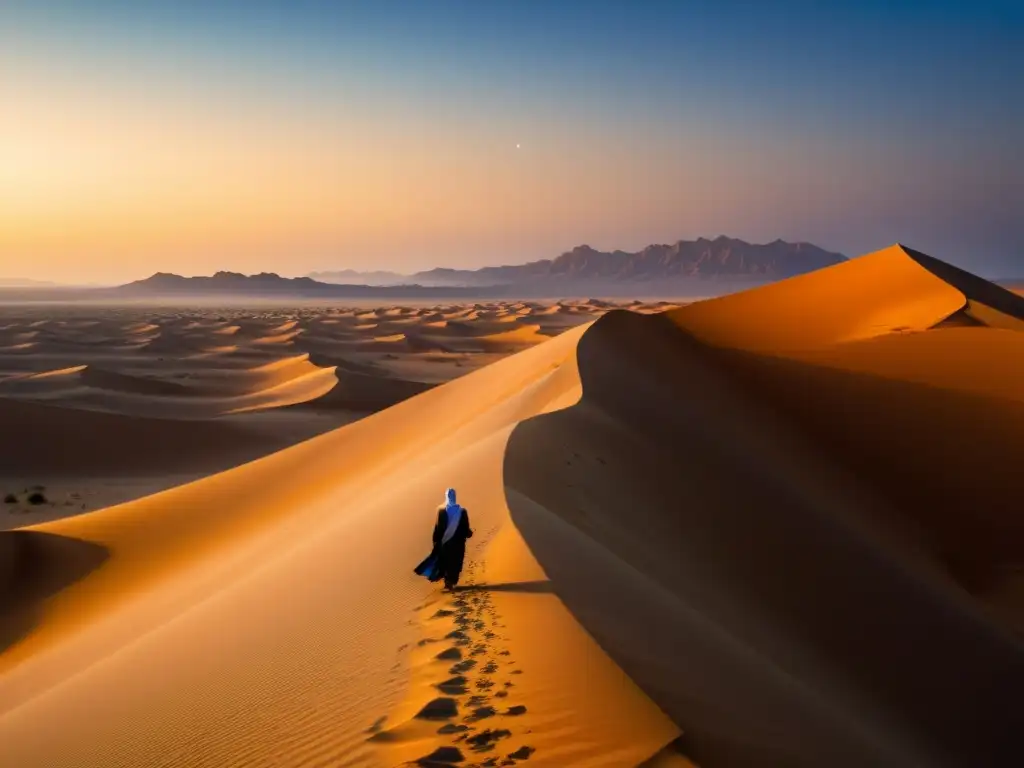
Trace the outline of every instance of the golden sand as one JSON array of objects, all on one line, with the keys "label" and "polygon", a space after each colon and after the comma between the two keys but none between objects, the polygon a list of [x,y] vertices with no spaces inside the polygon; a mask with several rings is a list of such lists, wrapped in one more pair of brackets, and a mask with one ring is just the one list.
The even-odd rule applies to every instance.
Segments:
[{"label": "golden sand", "polygon": [[[4,650],[0,657],[0,736],[5,764],[33,766],[279,766],[518,765],[563,767],[1015,765],[1020,757],[1024,540],[1017,459],[1024,447],[1024,409],[1017,323],[1024,320],[1024,300],[897,245],[836,267],[745,293],[677,308],[524,305],[351,310],[309,317],[223,318],[239,348],[186,384],[231,404],[282,387],[331,409],[362,399],[374,414],[235,468],[131,502],[0,534]],[[447,486],[456,486],[474,527],[462,589],[447,595],[410,572],[426,553],[435,506]],[[123,413],[47,408],[19,376],[3,406],[11,412],[44,408],[23,424],[70,421],[111,435],[156,434],[156,421],[105,428]],[[172,349],[210,349],[214,334],[193,317],[175,335],[154,318],[131,320],[131,327]],[[187,396],[140,389],[130,378],[51,391],[67,404],[81,388],[104,388],[108,406],[130,396],[168,404]],[[83,440],[67,449],[84,462],[146,461],[135,437],[131,448],[89,453]],[[475,355],[475,370],[439,381],[387,375],[417,365],[452,368]],[[102,348],[120,337],[102,322],[73,327]],[[429,352],[400,351],[412,336],[451,347]],[[310,383],[332,367],[338,384],[322,394]],[[483,346],[500,342],[519,351],[496,360]],[[170,423],[226,429],[231,418]],[[247,417],[271,418],[290,411],[279,404]],[[256,348],[280,347],[273,359],[254,359]],[[187,431],[166,439],[173,448],[190,439]]]}]

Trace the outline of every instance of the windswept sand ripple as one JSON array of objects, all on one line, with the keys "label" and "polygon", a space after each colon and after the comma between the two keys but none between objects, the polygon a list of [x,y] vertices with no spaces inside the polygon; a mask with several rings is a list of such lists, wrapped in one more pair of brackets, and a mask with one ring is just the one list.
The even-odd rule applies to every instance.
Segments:
[{"label": "windswept sand ripple", "polygon": [[[118,414],[40,405],[21,389],[0,402],[22,420],[17,433],[40,431],[24,462],[147,462],[146,450],[123,436],[164,436],[169,451],[198,424],[213,430],[180,454],[201,453],[234,434],[333,400],[383,407],[372,415],[241,466],[119,506],[0,533],[0,743],[11,766],[498,766],[837,766],[1012,766],[1024,762],[1019,691],[1024,684],[1024,524],[1019,513],[1024,424],[1016,321],[1024,321],[1024,300],[900,246],[810,275],[690,306],[610,308],[600,302],[387,309],[211,317],[210,325],[238,325],[228,357],[147,359],[149,373],[53,354],[35,370],[5,359],[20,374],[64,370],[55,376],[5,378],[13,389],[99,370],[124,376],[93,387],[115,401],[131,396],[166,404],[188,397],[135,391],[134,376],[170,380],[235,401],[286,388],[261,414],[157,424]],[[427,551],[437,503],[446,487],[456,487],[474,528],[462,589],[446,596],[411,572]],[[110,318],[75,330],[98,337],[115,324],[150,323],[173,340],[184,325],[214,347],[200,317],[163,318]],[[437,337],[453,351],[425,353],[402,349],[410,339]],[[46,453],[64,423],[77,434],[65,454]],[[337,382],[328,392],[312,393],[326,370]],[[464,365],[446,377],[411,373]],[[107,454],[87,447],[98,434],[108,439]],[[310,396],[295,409],[284,402],[301,391]],[[585,321],[571,329],[543,318]],[[295,333],[280,345],[257,342]]]}]

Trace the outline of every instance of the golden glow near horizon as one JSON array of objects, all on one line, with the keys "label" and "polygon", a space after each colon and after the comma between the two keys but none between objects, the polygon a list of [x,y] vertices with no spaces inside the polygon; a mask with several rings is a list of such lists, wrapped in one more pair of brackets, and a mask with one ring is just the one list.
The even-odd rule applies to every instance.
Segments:
[{"label": "golden glow near horizon", "polygon": [[[133,278],[161,269],[202,275],[219,268],[294,272],[336,267],[416,269],[485,260],[496,246],[519,250],[525,258],[540,258],[580,241],[623,240],[617,232],[635,230],[640,245],[652,231],[678,238],[682,224],[710,219],[723,205],[750,202],[757,196],[756,175],[769,169],[743,159],[747,193],[727,167],[714,167],[724,150],[706,135],[690,137],[693,152],[680,151],[654,136],[648,145],[574,118],[568,110],[526,140],[521,131],[493,126],[472,112],[424,114],[370,99],[353,107],[316,103],[289,106],[260,99],[228,99],[213,91],[154,95],[107,82],[84,88],[81,82],[25,79],[0,85],[0,103],[11,118],[0,123],[0,274],[47,279]],[[690,173],[700,184],[678,183]]]},{"label": "golden glow near horizon", "polygon": [[[668,5],[654,9],[580,3],[532,9],[518,3],[471,6],[293,3],[57,3],[5,0],[0,10],[0,277],[73,280],[133,279],[158,270],[204,275],[217,268],[297,274],[335,268],[416,270],[433,266],[477,266],[549,257],[583,242],[605,250],[723,234],[754,241],[805,240],[853,255],[900,239],[947,258],[1017,257],[1021,233],[1014,196],[1021,176],[1006,158],[1019,154],[1021,111],[1011,59],[1020,51],[1003,23],[970,10],[955,24],[860,4],[855,13],[818,7],[791,13],[753,6],[742,18],[719,6]],[[722,60],[719,40],[736,42]],[[802,41],[799,46],[778,46],[781,36]],[[664,34],[687,45],[662,45]]]}]

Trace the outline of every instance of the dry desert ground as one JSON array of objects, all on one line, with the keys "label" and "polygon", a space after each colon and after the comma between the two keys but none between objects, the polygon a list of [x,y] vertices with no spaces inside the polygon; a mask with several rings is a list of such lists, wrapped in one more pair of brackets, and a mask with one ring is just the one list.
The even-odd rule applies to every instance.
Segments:
[{"label": "dry desert ground", "polygon": [[[1024,299],[921,253],[897,246],[754,290],[685,305],[612,306],[602,302],[495,304],[421,308],[238,311],[11,307],[0,318],[1,474],[12,497],[0,536],[0,765],[31,767],[198,766],[205,768],[377,766],[790,767],[1014,766],[1024,764],[1024,513]],[[449,595],[411,572],[427,552],[435,510],[448,486],[456,487],[475,528],[462,588]]]},{"label": "dry desert ground", "polygon": [[[613,305],[599,300],[548,303],[501,303],[411,307],[263,306],[256,309],[210,305],[202,308],[66,305],[0,305],[0,410],[7,439],[0,457],[0,531],[117,504],[242,464],[364,417],[598,317]],[[639,312],[660,311],[665,303],[626,305]]]}]

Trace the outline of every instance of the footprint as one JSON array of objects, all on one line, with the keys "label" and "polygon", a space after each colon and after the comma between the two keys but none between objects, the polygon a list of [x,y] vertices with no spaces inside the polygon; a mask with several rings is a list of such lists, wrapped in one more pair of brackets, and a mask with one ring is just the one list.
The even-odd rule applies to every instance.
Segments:
[{"label": "footprint", "polygon": [[415,716],[416,719],[439,720],[451,719],[458,716],[458,710],[457,703],[454,699],[445,697],[432,700],[421,709]]},{"label": "footprint", "polygon": [[388,716],[386,715],[379,718],[373,723],[367,731],[367,733],[372,734],[377,734],[382,730],[384,725],[388,718]]},{"label": "footprint", "polygon": [[476,721],[489,718],[496,715],[496,711],[494,708],[487,706],[477,708],[472,712],[468,719],[472,721]]},{"label": "footprint", "polygon": [[437,733],[441,735],[447,735],[469,731],[469,725],[449,723],[442,726],[438,729]]},{"label": "footprint", "polygon": [[511,707],[505,712],[503,714],[507,716],[517,716],[525,714],[527,711],[527,707],[522,705],[516,705]]},{"label": "footprint", "polygon": [[464,739],[474,751],[485,751],[493,748],[496,742],[501,739],[511,737],[511,732],[505,729],[487,729]]},{"label": "footprint", "polygon": [[498,666],[496,662],[490,661],[481,669],[481,673],[487,675],[493,674],[498,671]]},{"label": "footprint", "polygon": [[467,684],[467,679],[462,676],[456,676],[435,686],[443,692],[451,696],[462,695],[468,693]]},{"label": "footprint", "polygon": [[536,750],[533,748],[528,746],[524,746],[514,752],[509,754],[508,758],[515,760],[527,760]]},{"label": "footprint", "polygon": [[460,649],[456,647],[452,647],[434,656],[436,659],[444,661],[458,661],[462,659],[462,653]]},{"label": "footprint", "polygon": [[437,766],[444,766],[455,765],[464,762],[464,757],[459,749],[455,747],[445,746],[447,747],[440,747],[430,754],[420,758],[414,764],[426,768],[433,768]]},{"label": "footprint", "polygon": [[461,674],[473,668],[477,662],[471,658],[454,665],[449,669],[449,673],[453,675]]}]

